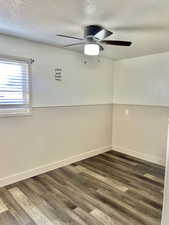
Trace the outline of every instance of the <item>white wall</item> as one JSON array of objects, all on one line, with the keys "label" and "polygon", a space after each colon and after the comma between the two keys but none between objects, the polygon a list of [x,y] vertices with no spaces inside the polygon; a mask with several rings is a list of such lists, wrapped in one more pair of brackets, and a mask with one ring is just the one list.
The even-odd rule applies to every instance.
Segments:
[{"label": "white wall", "polygon": [[[68,163],[103,152],[111,148],[112,116],[112,106],[106,103],[112,103],[113,78],[112,71],[112,60],[102,58],[100,63],[97,63],[95,58],[92,58],[86,66],[83,62],[84,59],[81,54],[47,45],[32,42],[6,36],[0,35],[0,55],[12,55],[14,56],[34,58],[35,62],[32,66],[32,74],[33,106],[37,106],[33,110],[33,115],[30,117],[16,117],[0,118],[0,186],[11,183],[24,178],[35,175]],[[63,71],[63,82],[58,82],[54,80],[54,68],[61,67]],[[67,105],[67,107],[62,106]]]},{"label": "white wall", "polygon": [[114,101],[113,112],[113,133],[112,142],[113,148],[132,155],[160,164],[165,165],[166,153],[166,149],[167,127],[169,115],[169,52],[166,53],[146,56],[123,60],[119,61],[114,64],[114,75],[113,86],[114,96],[113,103]]},{"label": "white wall", "polygon": [[[6,36],[0,35],[0,55],[4,54],[22,57],[26,57],[35,59],[35,62],[32,66],[32,80],[33,88],[32,86],[33,96],[33,106],[79,105],[98,104],[106,104],[112,103],[112,87],[113,83],[112,68],[112,60],[108,59],[102,58],[99,64],[96,57],[88,57],[88,63],[84,65],[84,55],[70,51],[52,46],[36,43]],[[55,80],[55,68],[59,68],[57,67],[62,68],[63,78],[61,82]]]},{"label": "white wall", "polygon": [[114,70],[114,97],[113,102],[117,104],[123,104],[146,105],[152,105],[169,106],[169,52],[164,53],[146,56],[129,59],[119,61],[115,63]]}]

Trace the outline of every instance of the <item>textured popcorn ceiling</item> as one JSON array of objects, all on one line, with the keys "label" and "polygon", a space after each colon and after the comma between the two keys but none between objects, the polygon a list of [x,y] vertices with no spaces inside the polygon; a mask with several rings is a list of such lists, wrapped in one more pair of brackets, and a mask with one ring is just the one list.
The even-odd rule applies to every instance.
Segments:
[{"label": "textured popcorn ceiling", "polygon": [[[129,0],[131,1],[123,0],[0,0],[0,32],[6,34],[22,37],[29,39],[62,46],[76,41],[56,37],[57,32],[69,35],[79,36],[79,37],[83,36],[83,26],[90,24],[100,24],[113,31],[114,33],[110,39],[114,39],[129,40],[133,42],[132,47],[121,47],[115,46],[105,47],[105,51],[101,54],[116,59],[131,57],[156,53],[165,51],[169,51],[169,0]],[[82,51],[82,48],[76,47],[72,47],[71,50]]]}]

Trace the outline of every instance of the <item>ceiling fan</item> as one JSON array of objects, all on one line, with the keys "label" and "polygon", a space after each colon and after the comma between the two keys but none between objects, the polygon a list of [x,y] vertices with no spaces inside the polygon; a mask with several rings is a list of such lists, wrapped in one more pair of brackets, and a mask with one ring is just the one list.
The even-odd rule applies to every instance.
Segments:
[{"label": "ceiling fan", "polygon": [[114,33],[110,31],[99,25],[89,25],[84,28],[84,38],[80,38],[72,36],[57,34],[57,36],[66,38],[73,39],[80,41],[80,42],[75,43],[66,45],[63,47],[68,47],[80,45],[84,45],[84,54],[89,55],[99,55],[100,51],[103,51],[104,49],[102,45],[108,45],[125,46],[129,46],[133,43],[129,41],[111,40],[103,40],[106,38],[112,35]]}]

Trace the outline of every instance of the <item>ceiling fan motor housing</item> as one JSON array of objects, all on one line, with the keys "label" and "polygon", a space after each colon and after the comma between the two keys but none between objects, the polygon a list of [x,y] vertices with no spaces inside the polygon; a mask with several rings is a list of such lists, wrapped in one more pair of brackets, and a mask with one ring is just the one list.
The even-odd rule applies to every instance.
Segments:
[{"label": "ceiling fan motor housing", "polygon": [[103,29],[101,26],[97,25],[88,25],[90,26],[86,26],[84,32],[84,37],[86,38],[95,36],[95,35]]},{"label": "ceiling fan motor housing", "polygon": [[111,35],[112,35],[112,32],[99,25],[88,25],[90,26],[86,26],[84,30],[84,38],[88,41],[101,41]]}]

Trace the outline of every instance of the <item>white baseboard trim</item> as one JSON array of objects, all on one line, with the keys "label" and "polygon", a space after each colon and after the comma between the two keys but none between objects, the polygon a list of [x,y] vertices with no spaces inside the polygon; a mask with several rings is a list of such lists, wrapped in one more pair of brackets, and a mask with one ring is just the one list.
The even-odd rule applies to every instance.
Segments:
[{"label": "white baseboard trim", "polygon": [[107,146],[103,147],[89,151],[88,151],[84,153],[73,156],[66,159],[49,164],[45,165],[29,170],[6,177],[2,178],[0,178],[0,187],[3,187],[7,185],[12,184],[17,182],[31,177],[36,176],[49,171],[65,166],[70,165],[68,164],[74,163],[81,160],[89,158],[94,156],[111,150],[112,146]]},{"label": "white baseboard trim", "polygon": [[161,166],[165,166],[165,162],[161,161],[163,160],[158,157],[151,155],[135,151],[131,150],[132,149],[128,149],[121,147],[112,145],[112,150],[126,154],[130,156],[133,156],[137,158],[142,159],[146,161],[147,161],[157,164]]}]

